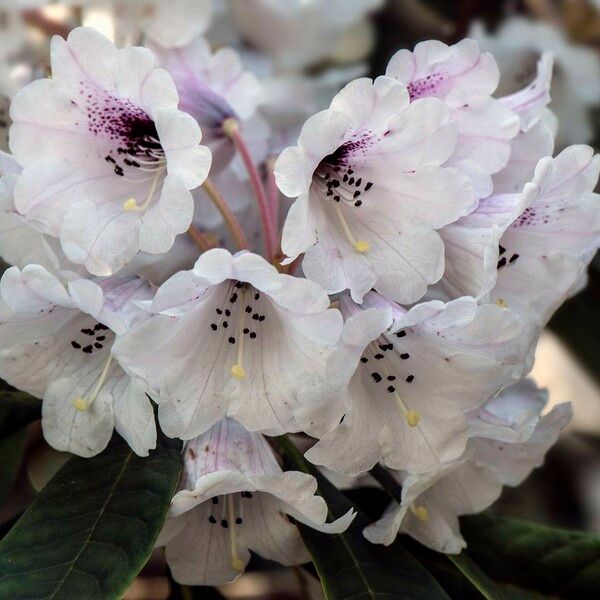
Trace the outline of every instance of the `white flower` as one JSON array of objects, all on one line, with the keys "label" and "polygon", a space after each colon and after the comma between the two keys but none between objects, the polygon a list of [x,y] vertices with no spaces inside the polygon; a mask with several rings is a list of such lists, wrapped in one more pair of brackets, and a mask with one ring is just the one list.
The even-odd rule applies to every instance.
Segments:
[{"label": "white flower", "polygon": [[[537,163],[531,181],[524,186],[521,193],[500,193],[481,200],[479,206],[473,213],[446,227],[441,233],[445,246],[447,268],[439,286],[450,297],[470,294],[481,299],[490,298],[501,305],[508,305],[527,321],[543,327],[557,307],[578,289],[579,282],[600,243],[599,195],[593,193],[600,169],[600,160],[589,146],[571,146],[554,158],[544,157]],[[518,152],[531,151],[523,164],[515,158],[515,176],[513,185],[528,174],[531,163],[552,144],[550,127],[542,120],[522,137],[523,146]]]},{"label": "white flower", "polygon": [[29,264],[39,264],[55,275],[60,273],[63,280],[85,275],[78,272],[78,268],[67,260],[61,250],[59,241],[32,228],[23,215],[18,213],[14,205],[14,188],[17,180],[22,171],[21,167],[12,156],[0,151],[0,257],[8,264],[22,268]]},{"label": "white flower", "polygon": [[577,289],[588,265],[600,245],[600,196],[593,191],[598,181],[600,169],[600,157],[588,146],[571,146],[554,158],[546,157],[539,161],[532,182],[526,185],[520,200],[520,214],[505,231],[500,240],[496,283],[491,293],[491,299],[495,302],[505,303],[528,321],[540,326],[545,325],[555,310]]},{"label": "white flower", "polygon": [[593,135],[593,128],[590,121],[589,108],[597,103],[600,96],[600,60],[594,50],[572,44],[560,30],[546,23],[536,22],[520,17],[514,17],[505,21],[494,35],[487,33],[480,22],[473,25],[469,34],[479,42],[483,48],[492,52],[499,65],[502,76],[499,92],[503,94],[509,94],[521,88],[531,80],[535,71],[536,60],[546,51],[554,56],[555,67],[551,90],[552,108],[557,115],[560,123],[559,136],[559,147],[572,143],[579,143],[589,141]]},{"label": "white flower", "polygon": [[342,325],[340,312],[329,309],[329,298],[319,286],[307,280],[281,274],[261,257],[246,251],[233,255],[223,249],[213,249],[201,255],[193,270],[178,273],[160,287],[149,309],[154,315],[118,341],[115,347],[116,356],[128,371],[147,380],[158,396],[160,424],[167,435],[190,439],[204,432],[224,416],[232,416],[249,429],[276,434],[296,429],[292,413],[298,402],[296,396],[302,382],[321,373],[328,348],[337,341]]},{"label": "white flower", "polygon": [[235,153],[235,149],[231,140],[224,132],[223,125],[227,119],[235,119],[240,124],[256,162],[260,162],[265,158],[267,146],[268,128],[256,112],[262,98],[262,90],[258,79],[250,72],[245,70],[236,51],[231,48],[221,48],[213,54],[204,37],[197,37],[188,45],[174,49],[166,49],[154,44],[148,45],[157,58],[158,64],[167,70],[173,78],[179,94],[179,109],[194,117],[200,125],[203,133],[203,141],[213,153],[213,170],[220,170],[229,164]]},{"label": "white flower", "polygon": [[171,247],[177,234],[186,231],[192,219],[193,205],[190,190],[202,183],[210,167],[210,151],[199,144],[201,137],[199,127],[192,117],[177,110],[178,97],[172,81],[164,70],[155,68],[153,55],[144,48],[117,49],[106,38],[91,29],[79,28],[71,32],[67,41],[55,36],[52,43],[53,78],[33,82],[16,95],[11,106],[11,151],[24,168],[15,190],[15,207],[39,230],[60,239],[67,258],[98,275],[108,275],[118,270],[141,250],[152,253],[164,253]]},{"label": "white flower", "polygon": [[231,17],[242,35],[248,42],[273,58],[279,66],[285,69],[301,69],[334,55],[344,40],[344,34],[351,28],[361,23],[369,13],[383,5],[382,0],[305,0],[234,0],[231,4]]},{"label": "white flower", "polygon": [[296,526],[291,523],[287,515],[317,530],[328,533],[340,533],[350,525],[354,517],[351,510],[333,523],[326,523],[327,506],[322,497],[315,495],[317,483],[311,475],[293,471],[283,472],[266,440],[260,435],[247,432],[233,419],[224,419],[201,436],[188,442],[184,451],[184,473],[180,490],[172,500],[169,517],[156,545],[166,546],[166,559],[176,582],[193,585],[219,585],[235,579],[245,568],[250,558],[250,550],[265,558],[287,565],[302,564],[310,559]]},{"label": "white flower", "polygon": [[520,351],[516,342],[521,330],[515,315],[494,305],[478,306],[474,299],[464,297],[446,304],[436,301],[418,304],[408,311],[371,292],[365,298],[363,310],[346,298],[341,301],[341,309],[347,318],[339,347],[328,358],[325,383],[302,390],[303,405],[296,411],[296,417],[306,432],[321,439],[306,455],[311,462],[350,474],[366,471],[380,460],[392,468],[423,472],[461,456],[467,443],[467,412],[510,383],[515,368],[520,364]]},{"label": "white flower", "polygon": [[313,116],[305,123],[296,147],[286,149],[279,157],[275,169],[278,186],[285,195],[298,198],[289,211],[283,233],[282,248],[289,262],[305,251],[303,266],[306,276],[322,285],[330,294],[349,289],[356,302],[372,287],[398,301],[409,303],[421,298],[428,284],[438,281],[443,272],[443,245],[436,230],[472,211],[476,204],[475,195],[466,176],[456,170],[439,167],[455,151],[456,133],[446,106],[435,98],[424,98],[411,103],[405,86],[388,77],[379,77],[374,82],[365,78],[352,81],[333,100],[330,108]]},{"label": "white flower", "polygon": [[475,40],[465,39],[452,46],[433,40],[418,43],[413,51],[401,50],[394,55],[387,66],[386,75],[395,78],[407,86],[411,100],[427,97],[437,97],[450,108],[451,117],[457,128],[458,136],[456,148],[446,164],[460,167],[466,165],[466,172],[481,170],[476,179],[486,181],[485,175],[496,173],[506,165],[510,152],[510,141],[519,131],[519,120],[516,114],[506,105],[491,97],[498,84],[499,76],[498,68],[491,54],[482,52]]},{"label": "white flower", "polygon": [[139,36],[142,32],[152,40],[166,48],[174,48],[184,46],[191,42],[197,35],[205,32],[212,19],[212,0],[170,0],[166,2],[162,0],[113,0],[116,29],[123,42],[135,43],[139,41]]},{"label": "white flower", "polygon": [[374,543],[391,544],[399,532],[407,533],[429,548],[441,552],[457,554],[467,545],[460,533],[458,516],[481,512],[498,498],[504,485],[517,486],[535,469],[542,464],[545,453],[556,441],[562,428],[566,426],[571,417],[570,404],[560,404],[545,416],[539,416],[546,403],[547,395],[529,381],[523,381],[490,401],[471,416],[471,437],[465,457],[422,475],[394,474],[402,484],[402,504],[392,503],[382,518],[364,530],[364,535]]},{"label": "white flower", "polygon": [[156,438],[153,410],[146,394],[147,386],[142,380],[128,376],[112,357],[111,350],[115,337],[124,333],[143,313],[133,302],[151,297],[149,286],[139,278],[112,278],[96,282],[80,279],[70,282],[67,289],[58,279],[39,265],[28,265],[22,271],[13,266],[4,273],[0,285],[0,376],[14,386],[43,399],[42,410],[42,425],[46,441],[57,449],[88,457],[101,452],[109,441],[114,427],[138,455],[145,455],[155,446]]}]

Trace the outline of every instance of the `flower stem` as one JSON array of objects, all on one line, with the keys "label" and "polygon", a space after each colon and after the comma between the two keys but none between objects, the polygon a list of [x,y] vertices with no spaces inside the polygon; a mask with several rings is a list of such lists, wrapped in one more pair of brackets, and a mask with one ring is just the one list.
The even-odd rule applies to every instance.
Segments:
[{"label": "flower stem", "polygon": [[233,118],[228,118],[223,123],[223,131],[228,138],[232,140],[245,165],[257,202],[261,217],[265,241],[265,251],[267,260],[273,261],[275,255],[276,233],[265,189],[258,172],[254,164],[248,148],[240,132],[238,122]]},{"label": "flower stem", "polygon": [[194,242],[202,252],[212,249],[214,246],[204,233],[199,230],[196,226],[192,224],[189,228],[187,232],[188,235]]},{"label": "flower stem", "polygon": [[248,249],[249,245],[242,228],[239,222],[220,193],[211,179],[207,178],[203,184],[203,188],[221,215],[232,235],[239,249]]},{"label": "flower stem", "polygon": [[[280,206],[280,193],[275,179],[274,168],[276,159],[272,157],[267,160],[266,164],[267,180],[266,184],[268,204],[270,209],[271,222],[276,232],[279,228]],[[277,255],[280,251],[280,244],[281,242],[279,236],[276,236],[274,250]]]}]

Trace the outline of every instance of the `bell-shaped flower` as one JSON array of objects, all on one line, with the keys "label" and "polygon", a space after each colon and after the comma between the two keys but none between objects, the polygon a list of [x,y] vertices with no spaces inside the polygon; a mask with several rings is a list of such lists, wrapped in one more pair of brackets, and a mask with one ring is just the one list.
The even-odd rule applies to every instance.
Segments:
[{"label": "bell-shaped flower", "polygon": [[351,510],[333,523],[326,523],[327,505],[322,497],[315,495],[318,483],[311,475],[293,471],[283,472],[268,442],[259,434],[248,432],[234,420],[225,418],[199,437],[187,442],[184,449],[184,471],[179,491],[172,500],[168,518],[156,545],[166,546],[166,559],[176,582],[192,585],[218,585],[231,581],[243,572],[250,558],[250,550],[265,558],[286,565],[298,565],[310,559],[298,530],[289,517],[324,533],[342,533],[350,524],[355,516]]},{"label": "bell-shaped flower", "polygon": [[507,229],[500,240],[496,284],[491,293],[491,299],[495,302],[506,304],[529,322],[541,327],[545,325],[555,310],[578,289],[587,267],[600,245],[600,196],[594,192],[600,172],[600,157],[588,146],[571,146],[554,158],[545,157],[538,163],[532,182],[526,185],[522,195],[523,210]]},{"label": "bell-shaped flower", "polygon": [[66,41],[58,37],[53,38],[51,56],[53,77],[30,83],[16,95],[11,106],[12,125],[9,143],[15,158],[25,168],[15,187],[15,206],[39,231],[59,238],[67,258],[97,275],[109,275],[120,269],[141,250],[158,254],[168,251],[177,235],[186,231],[192,219],[193,203],[190,191],[202,183],[210,167],[210,151],[200,144],[201,132],[193,117],[177,110],[178,94],[170,77],[163,69],[157,69],[151,52],[143,48],[117,49],[110,41],[92,29],[79,28],[72,31]]},{"label": "bell-shaped flower", "polygon": [[190,439],[203,433],[224,416],[232,416],[250,430],[278,434],[298,429],[292,419],[299,388],[307,378],[316,377],[323,372],[325,357],[339,336],[343,322],[339,311],[329,308],[329,298],[318,285],[310,281],[282,274],[260,256],[247,252],[232,255],[224,249],[213,249],[202,254],[191,271],[179,272],[161,286],[148,309],[154,315],[118,340],[114,351],[120,363],[131,373],[144,378],[156,394],[154,398],[159,404],[159,421],[168,436]]},{"label": "bell-shaped flower", "polygon": [[0,376],[12,385],[42,399],[42,425],[45,438],[56,449],[88,457],[101,452],[109,442],[114,428],[123,437],[137,454],[144,456],[156,443],[154,416],[144,380],[127,375],[112,356],[111,349],[116,335],[122,335],[134,322],[145,314],[134,302],[151,298],[151,288],[142,279],[117,277],[96,281],[78,279],[70,282],[66,288],[56,277],[38,265],[28,265],[22,270],[13,266],[5,272],[0,282]]},{"label": "bell-shaped flower", "polygon": [[380,77],[373,81],[364,77],[349,83],[333,100],[330,107],[308,119],[303,128],[296,147],[287,148],[280,156],[274,169],[279,189],[288,197],[298,197],[290,209],[283,229],[282,248],[288,263],[304,252],[303,268],[307,277],[319,283],[331,294],[350,288],[353,299],[359,302],[372,287],[400,302],[409,303],[418,300],[430,284],[438,280],[443,272],[443,244],[436,230],[472,211],[476,205],[475,195],[468,178],[456,169],[440,167],[455,150],[456,132],[447,107],[437,98],[423,98],[410,103],[407,87],[388,77]]},{"label": "bell-shaped flower", "polygon": [[[561,303],[578,289],[580,280],[600,243],[600,227],[599,196],[593,193],[600,170],[600,160],[589,146],[571,146],[555,158],[544,157],[537,164],[533,176],[520,193],[500,193],[481,200],[475,212],[444,228],[441,234],[445,244],[446,270],[439,286],[450,298],[467,294],[484,299],[490,296],[492,300],[515,310],[527,321],[542,327]],[[534,134],[541,122],[528,132]]]},{"label": "bell-shaped flower", "polygon": [[235,120],[243,132],[245,141],[255,161],[259,163],[265,158],[267,149],[268,125],[256,112],[262,98],[262,88],[257,78],[249,71],[244,68],[237,52],[231,48],[220,48],[213,54],[206,40],[200,36],[184,47],[167,49],[155,44],[148,45],[157,58],[158,64],[171,74],[179,94],[179,109],[194,117],[202,129],[204,143],[213,153],[213,171],[222,169],[228,165],[235,153],[235,147],[225,131],[227,119]]},{"label": "bell-shaped flower", "polygon": [[467,443],[468,423],[466,413],[512,382],[513,373],[520,369],[521,349],[516,340],[522,331],[515,314],[494,305],[478,306],[473,298],[460,298],[446,304],[436,301],[419,304],[407,310],[371,292],[365,298],[362,309],[347,298],[342,299],[340,308],[346,319],[340,345],[328,358],[324,382],[305,388],[302,393],[303,404],[296,412],[296,417],[306,432],[320,439],[305,455],[311,462],[353,475],[368,470],[380,460],[391,468],[420,473],[460,457]]},{"label": "bell-shaped flower", "polygon": [[517,486],[537,467],[541,466],[545,454],[557,440],[560,432],[568,423],[571,417],[570,404],[562,404],[555,407],[546,415],[540,416],[548,396],[529,381],[524,381],[506,390],[470,416],[472,426],[467,451],[461,459],[441,466],[426,474],[412,475],[402,472],[395,472],[395,476],[402,485],[402,503],[393,503],[378,522],[364,529],[364,534],[371,542],[389,545],[395,540],[399,532],[406,533],[428,547],[439,552],[457,554],[467,546],[460,532],[458,516],[481,512],[498,498],[504,485]]},{"label": "bell-shaped flower", "polygon": [[[519,117],[507,105],[492,97],[499,80],[499,70],[491,54],[481,51],[477,42],[470,39],[465,39],[451,46],[435,40],[425,41],[417,44],[413,52],[405,49],[398,51],[392,58],[387,66],[386,75],[395,78],[407,86],[411,100],[428,97],[440,98],[448,107],[459,134],[456,147],[447,164],[462,167],[478,181],[489,179],[489,175],[498,172],[507,164],[510,153],[510,140],[519,132]],[[474,187],[488,189],[483,184]],[[487,194],[480,192],[481,197]]]},{"label": "bell-shaped flower", "polygon": [[595,50],[570,42],[559,28],[550,24],[519,17],[514,17],[505,20],[494,33],[487,32],[481,22],[475,22],[468,34],[478,41],[482,48],[491,52],[498,63],[502,75],[498,91],[500,95],[510,94],[522,88],[524,83],[530,80],[536,68],[536,62],[545,53],[551,54],[556,62],[550,92],[552,97],[552,110],[557,114],[560,125],[558,133],[560,149],[567,144],[587,142],[593,138],[594,130],[591,119],[590,108],[597,104],[600,93],[600,60]]}]

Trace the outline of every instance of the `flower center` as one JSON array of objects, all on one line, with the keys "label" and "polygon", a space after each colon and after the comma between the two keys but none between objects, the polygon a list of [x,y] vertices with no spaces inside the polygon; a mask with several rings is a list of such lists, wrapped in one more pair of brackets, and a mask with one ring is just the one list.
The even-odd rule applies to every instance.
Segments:
[{"label": "flower center", "polygon": [[[365,367],[369,372],[370,381],[378,387],[384,385],[387,394],[392,395],[401,413],[410,427],[413,428],[418,426],[420,419],[420,413],[408,407],[398,391],[396,381],[398,380],[398,376],[392,373],[386,366],[389,362],[384,362],[386,352],[393,351],[393,344],[384,339],[369,343],[369,348],[372,353],[369,357],[366,352],[361,359],[361,362],[366,365],[371,359],[376,366]],[[404,379],[406,383],[411,383],[414,379],[414,375],[410,375]],[[399,356],[404,360],[410,355],[404,353]]]},{"label": "flower center", "polygon": [[244,366],[245,360],[246,345],[256,341],[260,332],[259,325],[265,321],[267,316],[259,312],[259,306],[262,293],[245,282],[228,283],[224,287],[225,301],[215,308],[217,318],[209,324],[211,332],[227,336],[227,341],[229,345],[237,348],[233,364],[229,369],[230,375],[238,380],[244,379],[247,374]]},{"label": "flower center", "polygon": [[365,193],[372,189],[373,182],[365,180],[355,172],[352,160],[365,154],[367,149],[374,143],[374,135],[367,133],[355,137],[341,145],[335,152],[325,157],[314,172],[313,181],[324,197],[331,199],[334,203],[334,209],[344,235],[350,244],[357,252],[362,253],[369,251],[370,245],[368,241],[355,237],[343,210],[357,209],[362,206]]},{"label": "flower center", "polygon": [[[238,494],[229,494],[225,496],[213,497],[211,501],[213,508],[210,513],[208,520],[211,525],[215,525],[219,524],[222,528],[227,529],[229,534],[230,554],[230,559],[232,568],[241,573],[245,567],[245,562],[239,557],[238,531],[238,527],[242,526],[244,522],[243,514],[244,510],[244,503],[253,498],[253,493],[244,491]],[[217,509],[220,505],[221,510]]]}]

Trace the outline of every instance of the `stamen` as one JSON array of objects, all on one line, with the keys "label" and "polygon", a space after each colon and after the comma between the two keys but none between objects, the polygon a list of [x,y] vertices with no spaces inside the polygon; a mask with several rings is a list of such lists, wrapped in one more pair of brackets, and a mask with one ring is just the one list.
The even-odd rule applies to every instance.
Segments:
[{"label": "stamen", "polygon": [[370,250],[370,245],[368,241],[364,240],[355,240],[353,235],[343,214],[339,204],[334,204],[335,209],[341,224],[344,232],[348,240],[353,247],[360,253],[364,253]]},{"label": "stamen", "polygon": [[238,328],[237,337],[238,343],[237,362],[232,366],[230,371],[232,376],[240,380],[246,378],[246,372],[243,366],[244,334],[246,311],[242,308],[245,305],[246,291],[245,287],[241,292],[241,298],[239,304]]},{"label": "stamen", "polygon": [[233,499],[230,493],[226,498],[228,508],[229,524],[231,559],[231,566],[235,571],[242,572],[245,567],[245,563],[240,558],[237,551],[236,534],[236,521],[234,513]]},{"label": "stamen", "polygon": [[508,308],[508,305],[506,301],[502,298],[498,298],[495,303],[498,306],[502,308]]},{"label": "stamen", "polygon": [[103,385],[109,372],[112,361],[112,355],[110,355],[104,366],[100,376],[89,398],[81,397],[77,397],[73,400],[73,404],[76,409],[81,412],[87,411],[92,405]]},{"label": "stamen", "polygon": [[410,511],[419,521],[424,522],[428,521],[429,514],[427,508],[424,506],[417,506],[416,507],[414,503],[410,505]]}]

